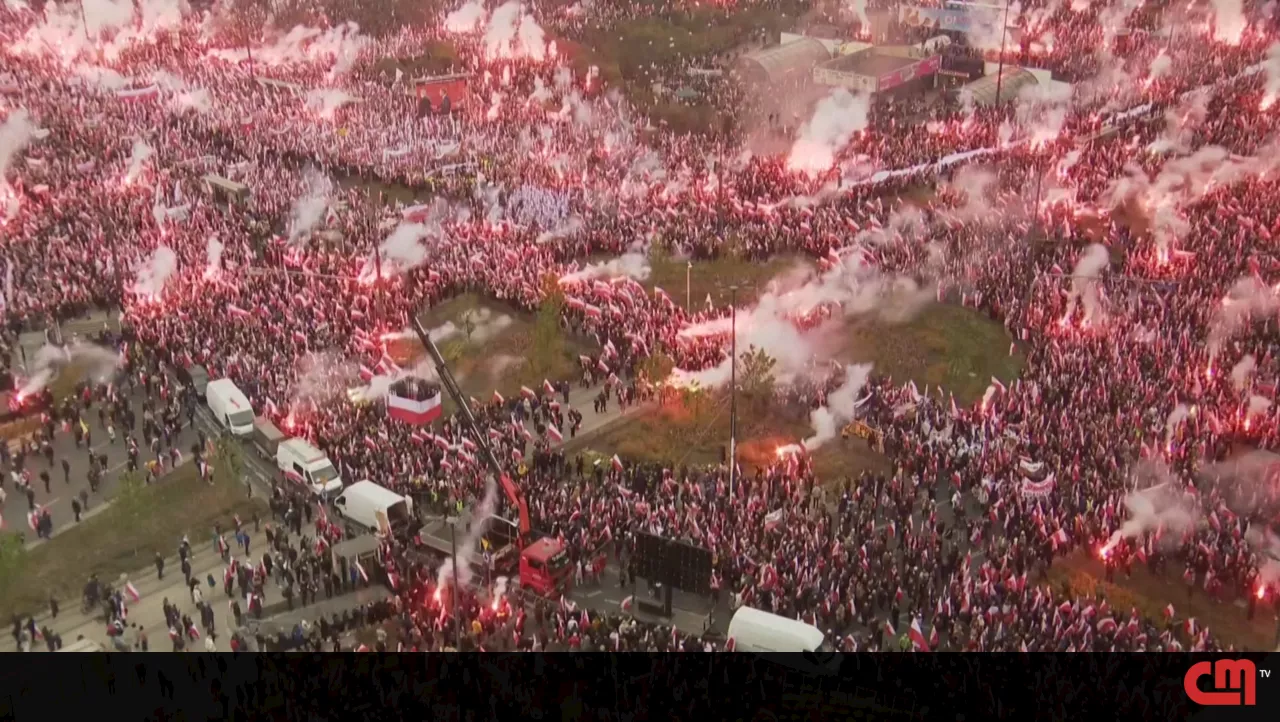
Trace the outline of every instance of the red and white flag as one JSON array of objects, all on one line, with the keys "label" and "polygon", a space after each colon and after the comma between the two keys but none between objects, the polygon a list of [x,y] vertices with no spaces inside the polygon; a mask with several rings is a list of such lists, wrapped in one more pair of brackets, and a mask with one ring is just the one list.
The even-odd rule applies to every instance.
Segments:
[{"label": "red and white flag", "polygon": [[442,412],[441,393],[437,390],[434,394],[425,399],[419,400],[408,397],[392,394],[387,397],[387,406],[389,415],[394,419],[407,423],[419,425],[428,424],[440,417]]},{"label": "red and white flag", "polygon": [[137,589],[131,582],[127,582],[125,586],[125,591],[130,598],[136,603],[140,600],[140,595]]},{"label": "red and white flag", "polygon": [[611,464],[614,469],[619,472],[623,471],[623,465],[619,457],[615,454],[611,459]]},{"label": "red and white flag", "polygon": [[547,426],[547,437],[554,443],[563,443],[563,437],[560,431],[553,426]]},{"label": "red and white flag", "polygon": [[917,651],[928,652],[932,651],[929,644],[922,631],[919,616],[913,619],[909,632],[909,637]]},{"label": "red and white flag", "polygon": [[367,583],[369,582],[369,578],[365,570],[358,560],[354,562],[354,567],[357,573],[360,577],[363,582]]}]

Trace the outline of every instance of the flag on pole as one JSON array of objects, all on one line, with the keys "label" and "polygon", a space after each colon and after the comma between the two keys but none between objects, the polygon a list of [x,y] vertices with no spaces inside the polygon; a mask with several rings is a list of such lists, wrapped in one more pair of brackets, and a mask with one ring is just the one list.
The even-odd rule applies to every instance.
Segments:
[{"label": "flag on pole", "polygon": [[137,589],[131,582],[127,582],[125,586],[125,591],[132,601],[136,603],[140,600],[140,595]]},{"label": "flag on pole", "polygon": [[367,584],[369,580],[368,576],[365,570],[358,560],[354,562],[354,567],[357,573],[363,582]]},{"label": "flag on pole", "polygon": [[919,617],[918,616],[913,619],[909,632],[909,636],[916,651],[930,652],[931,648],[922,631]]}]

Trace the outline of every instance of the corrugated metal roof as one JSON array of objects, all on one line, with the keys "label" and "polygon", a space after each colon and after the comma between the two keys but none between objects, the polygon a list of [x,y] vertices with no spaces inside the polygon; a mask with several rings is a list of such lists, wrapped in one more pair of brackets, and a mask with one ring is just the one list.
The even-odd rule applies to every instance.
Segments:
[{"label": "corrugated metal roof", "polygon": [[997,88],[999,84],[1000,102],[1008,102],[1016,98],[1022,89],[1031,85],[1037,85],[1039,81],[1033,74],[1022,68],[1006,68],[1003,74],[1003,82],[999,82],[999,74],[987,75],[980,79],[966,85],[961,89],[961,93],[970,95],[975,103],[982,106],[990,106],[996,103]]},{"label": "corrugated metal roof", "polygon": [[746,54],[740,58],[739,63],[751,73],[762,76],[769,81],[781,80],[796,73],[804,73],[809,71],[820,62],[830,59],[831,55],[821,41],[811,38],[806,38],[801,40]]}]

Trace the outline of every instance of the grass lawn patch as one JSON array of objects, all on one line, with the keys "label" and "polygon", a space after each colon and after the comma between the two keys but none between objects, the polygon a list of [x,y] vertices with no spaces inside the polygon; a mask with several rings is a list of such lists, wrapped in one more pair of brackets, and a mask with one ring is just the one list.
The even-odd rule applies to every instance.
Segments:
[{"label": "grass lawn patch", "polygon": [[662,288],[676,304],[684,306],[686,302],[686,275],[688,283],[688,299],[696,312],[704,309],[708,295],[717,307],[730,304],[731,295],[730,286],[739,286],[738,301],[740,307],[751,304],[766,291],[769,282],[787,270],[803,264],[812,265],[798,256],[779,256],[763,262],[724,258],[706,261],[690,261],[658,256],[651,259],[651,275],[644,285],[651,291],[654,286]]},{"label": "grass lawn patch", "polygon": [[132,573],[149,565],[157,551],[167,557],[174,553],[184,533],[194,540],[209,539],[216,521],[230,529],[234,514],[246,521],[256,510],[266,515],[266,503],[248,498],[243,484],[216,473],[213,485],[200,480],[195,464],[187,463],[151,486],[139,488],[137,498],[126,504],[116,503],[28,551],[14,552],[17,536],[6,534],[0,545],[4,547],[0,573],[0,617],[8,619],[12,613],[30,614],[46,608],[50,592],[68,609],[77,606],[86,580],[93,572],[112,584],[121,573]]},{"label": "grass lawn patch", "polygon": [[[1115,583],[1106,583],[1103,562],[1079,549],[1073,554],[1055,561],[1048,575],[1056,590],[1067,583],[1072,594],[1090,594],[1101,590],[1118,618],[1127,618],[1130,609],[1135,607],[1150,619],[1163,620],[1166,605],[1173,603],[1179,628],[1186,619],[1194,617],[1202,628],[1209,628],[1212,635],[1225,644],[1233,644],[1238,649],[1253,651],[1268,651],[1273,649],[1277,621],[1274,604],[1270,602],[1260,604],[1253,620],[1247,620],[1246,610],[1232,602],[1213,602],[1198,585],[1188,600],[1186,585],[1179,576],[1153,576],[1146,565],[1134,563],[1132,577],[1126,577],[1118,570],[1114,577]],[[1185,635],[1178,632],[1185,648],[1191,647]]]},{"label": "grass lawn patch", "polygon": [[[518,393],[521,386],[540,387],[543,379],[576,381],[580,375],[579,355],[591,354],[596,347],[594,342],[559,331],[557,337],[546,331],[539,331],[539,316],[469,292],[426,310],[420,317],[425,327],[436,330],[448,324],[454,331],[436,343],[464,393],[486,402],[494,390],[508,397]],[[410,363],[426,353],[415,338],[395,344],[389,352],[400,363]],[[446,400],[446,413],[452,401]]]},{"label": "grass lawn patch", "polygon": [[[650,408],[613,424],[570,444],[569,453],[583,452],[606,459],[615,454],[629,461],[659,463],[669,466],[719,463],[728,450],[731,424],[727,394],[718,394],[701,408],[691,409],[678,402]],[[777,448],[801,441],[812,433],[808,420],[797,411],[778,409],[756,414],[740,402],[738,422],[738,462],[745,471],[766,467],[777,460]],[[864,440],[838,438],[818,449],[813,455],[814,468],[825,483],[856,476],[862,470],[881,472],[889,470],[888,458],[870,449]]]},{"label": "grass lawn patch", "polygon": [[994,376],[1007,383],[1017,377],[1025,361],[1021,353],[1008,354],[1012,340],[1001,324],[974,310],[954,304],[931,304],[919,316],[905,324],[888,325],[869,319],[853,320],[846,330],[846,339],[838,357],[851,362],[873,362],[875,373],[888,376],[901,383],[912,379],[923,394],[926,385],[935,388],[939,386],[955,395],[958,404],[966,405],[980,399]]}]

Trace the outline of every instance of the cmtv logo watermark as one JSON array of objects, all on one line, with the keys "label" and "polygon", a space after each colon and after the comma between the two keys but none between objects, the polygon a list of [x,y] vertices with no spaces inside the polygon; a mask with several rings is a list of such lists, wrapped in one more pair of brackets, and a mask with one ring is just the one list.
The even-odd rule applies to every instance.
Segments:
[{"label": "cmtv logo watermark", "polygon": [[[1259,670],[1252,660],[1232,660],[1224,659],[1213,662],[1205,661],[1194,663],[1184,676],[1184,690],[1192,702],[1204,706],[1256,706],[1256,687],[1258,678],[1270,678],[1271,670],[1265,669]],[[1205,691],[1200,688],[1200,679],[1212,675],[1212,688],[1219,691]]]}]

